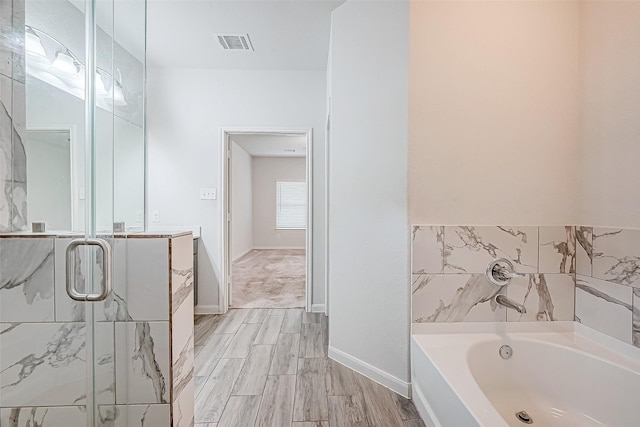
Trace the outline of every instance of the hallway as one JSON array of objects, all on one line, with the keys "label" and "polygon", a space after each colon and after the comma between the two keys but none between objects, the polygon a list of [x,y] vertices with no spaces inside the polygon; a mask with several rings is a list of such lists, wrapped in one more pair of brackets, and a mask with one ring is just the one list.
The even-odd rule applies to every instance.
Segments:
[{"label": "hallway", "polygon": [[195,364],[196,386],[195,421],[198,427],[247,427],[252,426],[291,427],[424,427],[412,402],[394,393],[327,357],[328,337],[328,320],[323,314],[307,313],[300,309],[260,309],[242,310],[230,310],[226,315],[197,316],[195,324]]},{"label": "hallway", "polygon": [[303,308],[305,304],[305,249],[254,249],[235,261],[232,266],[232,308]]}]

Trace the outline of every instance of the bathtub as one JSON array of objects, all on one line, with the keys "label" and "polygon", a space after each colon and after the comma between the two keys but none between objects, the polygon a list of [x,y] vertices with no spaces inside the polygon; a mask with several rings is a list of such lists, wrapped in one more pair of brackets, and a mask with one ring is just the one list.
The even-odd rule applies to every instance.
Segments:
[{"label": "bathtub", "polygon": [[[413,398],[427,427],[523,427],[527,425],[546,427],[563,426],[589,427],[593,426],[630,427],[640,426],[640,349],[621,342],[575,322],[486,323],[413,324],[411,345]],[[506,360],[500,356],[499,350],[504,344],[512,348],[512,356]],[[529,425],[517,418],[517,412],[525,421],[528,416],[533,422]]]}]

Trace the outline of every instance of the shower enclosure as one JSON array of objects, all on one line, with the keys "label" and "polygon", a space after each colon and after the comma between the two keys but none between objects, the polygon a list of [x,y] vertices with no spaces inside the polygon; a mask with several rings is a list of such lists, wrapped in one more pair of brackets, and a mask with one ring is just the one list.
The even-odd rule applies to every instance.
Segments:
[{"label": "shower enclosure", "polygon": [[[133,321],[126,302],[129,293],[130,234],[145,230],[144,178],[145,174],[144,100],[146,5],[145,1],[94,0],[0,0],[0,290],[0,426],[106,426],[165,425],[169,417],[166,372],[160,371],[157,352],[162,343],[153,341],[154,324]],[[151,393],[146,393],[128,380],[133,369],[126,360],[138,361],[149,379]],[[32,232],[32,223],[45,223],[45,232]]]}]

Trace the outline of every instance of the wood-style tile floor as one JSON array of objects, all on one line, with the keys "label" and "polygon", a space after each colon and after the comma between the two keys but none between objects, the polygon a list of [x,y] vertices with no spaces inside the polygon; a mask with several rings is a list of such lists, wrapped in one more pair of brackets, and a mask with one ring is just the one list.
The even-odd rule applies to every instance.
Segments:
[{"label": "wood-style tile floor", "polygon": [[328,336],[327,319],[323,314],[304,313],[302,309],[256,309],[232,309],[225,315],[196,316],[195,325],[195,366],[196,384],[195,417],[196,427],[360,427],[424,427],[412,402],[396,394],[327,357]]}]

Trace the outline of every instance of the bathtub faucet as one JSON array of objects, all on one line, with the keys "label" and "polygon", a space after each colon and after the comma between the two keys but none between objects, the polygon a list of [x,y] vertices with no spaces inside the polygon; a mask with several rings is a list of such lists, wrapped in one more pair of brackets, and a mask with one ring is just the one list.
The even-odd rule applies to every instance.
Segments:
[{"label": "bathtub faucet", "polygon": [[526,312],[526,308],[522,305],[516,302],[511,300],[505,296],[501,294],[497,294],[495,298],[495,302],[498,304],[511,309],[515,310],[519,313],[521,314],[525,314]]}]

